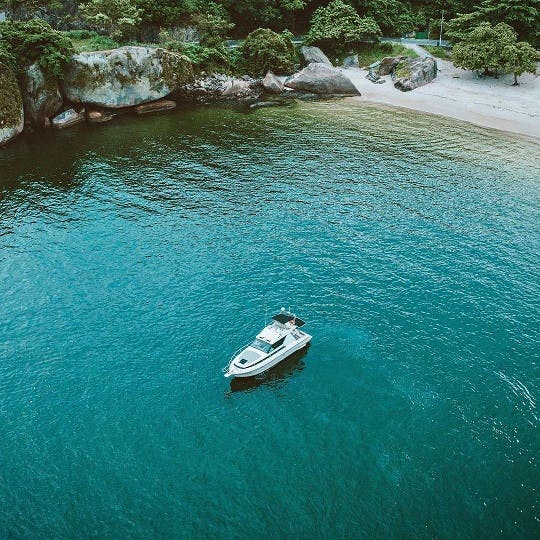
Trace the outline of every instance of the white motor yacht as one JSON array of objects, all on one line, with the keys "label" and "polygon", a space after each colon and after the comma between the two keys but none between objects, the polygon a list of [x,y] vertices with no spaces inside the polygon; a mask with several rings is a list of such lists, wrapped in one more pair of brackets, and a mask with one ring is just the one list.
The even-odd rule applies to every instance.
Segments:
[{"label": "white motor yacht", "polygon": [[228,366],[224,369],[225,377],[249,377],[257,375],[273,367],[297,351],[307,346],[313,337],[299,329],[306,323],[295,315],[282,308],[280,313],[272,317],[272,322],[263,329],[249,345],[243,347],[234,354]]}]

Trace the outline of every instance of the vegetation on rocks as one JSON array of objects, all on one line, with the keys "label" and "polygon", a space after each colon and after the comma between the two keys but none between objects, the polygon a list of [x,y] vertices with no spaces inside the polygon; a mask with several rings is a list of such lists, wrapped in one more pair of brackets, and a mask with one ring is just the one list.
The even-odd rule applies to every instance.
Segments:
[{"label": "vegetation on rocks", "polygon": [[383,42],[385,43],[374,44],[370,46],[362,48],[358,53],[358,66],[368,66],[388,56],[396,57],[400,56],[417,57],[417,53],[413,50],[399,43],[391,42]]},{"label": "vegetation on rocks", "polygon": [[59,77],[74,50],[70,39],[63,33],[54,29],[47,22],[37,19],[27,21],[14,21],[8,20],[0,23],[0,48],[3,52],[4,59],[19,73],[36,61],[46,73]]},{"label": "vegetation on rocks", "polygon": [[15,127],[21,120],[22,99],[20,90],[14,73],[10,67],[0,62],[0,80],[3,82],[0,85],[0,129]]}]

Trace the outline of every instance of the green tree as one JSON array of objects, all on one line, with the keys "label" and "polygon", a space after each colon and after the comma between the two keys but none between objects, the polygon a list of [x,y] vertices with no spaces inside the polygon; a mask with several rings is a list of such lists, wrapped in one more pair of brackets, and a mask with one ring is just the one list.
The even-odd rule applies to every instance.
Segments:
[{"label": "green tree", "polygon": [[376,21],[384,35],[400,36],[409,32],[415,29],[415,22],[411,11],[405,2],[398,0],[356,0],[353,4],[363,16],[367,16],[372,18]]},{"label": "green tree", "polygon": [[59,77],[74,51],[71,41],[65,34],[52,28],[49,24],[42,20],[35,19],[28,21],[16,21],[6,20],[0,24],[0,50],[5,51],[0,56],[19,73],[36,61],[46,72],[54,76]]},{"label": "green tree", "polygon": [[293,44],[290,39],[290,33],[285,33],[279,34],[268,28],[259,28],[248,35],[240,48],[242,63],[244,68],[250,75],[257,76],[261,76],[270,70],[278,74],[286,74],[291,73],[294,69],[294,65],[297,58],[296,51]]},{"label": "green tree", "polygon": [[234,24],[230,22],[225,11],[225,10],[212,10],[199,14],[197,22],[200,38],[200,45],[208,47],[218,47],[222,46],[230,31],[234,28]]},{"label": "green tree", "polygon": [[485,74],[493,71],[496,76],[498,71],[504,69],[506,64],[505,57],[505,49],[509,46],[515,45],[516,41],[516,34],[512,27],[504,23],[500,23],[494,26],[487,22],[479,25],[467,34],[464,40],[456,44],[453,48],[452,54],[454,65],[465,69],[476,70],[483,70]]},{"label": "green tree", "polygon": [[513,27],[521,39],[528,40],[534,43],[538,41],[538,31],[540,27],[540,0],[484,0],[471,11],[466,13],[461,13],[449,22],[448,36],[455,41],[460,40],[475,27],[484,22],[495,24],[503,22]]},{"label": "green tree", "polygon": [[353,7],[340,0],[334,0],[326,6],[319,7],[312,16],[310,29],[306,37],[306,42],[319,46],[332,55],[339,55],[348,52],[366,42],[377,41],[382,34],[380,28],[374,19],[370,17],[361,17]]},{"label": "green tree", "polygon": [[117,41],[122,41],[134,36],[137,29],[142,20],[142,10],[137,7],[131,0],[90,0],[88,3],[79,5],[79,11],[83,19],[89,23],[96,31],[107,34],[113,39]]},{"label": "green tree", "polygon": [[504,67],[506,71],[514,74],[514,81],[513,85],[516,86],[519,84],[517,78],[524,73],[535,73],[536,71],[537,52],[528,42],[518,42],[507,46],[503,49],[504,61]]},{"label": "green tree", "polygon": [[307,2],[304,0],[218,0],[225,7],[231,18],[240,32],[245,32],[261,26],[270,27],[275,30],[281,30],[292,24],[293,20],[293,15],[304,8]]},{"label": "green tree", "polygon": [[198,0],[134,0],[134,4],[142,11],[140,15],[143,23],[148,24],[152,24],[157,26],[168,27],[189,22],[192,15],[198,12],[202,3]]}]

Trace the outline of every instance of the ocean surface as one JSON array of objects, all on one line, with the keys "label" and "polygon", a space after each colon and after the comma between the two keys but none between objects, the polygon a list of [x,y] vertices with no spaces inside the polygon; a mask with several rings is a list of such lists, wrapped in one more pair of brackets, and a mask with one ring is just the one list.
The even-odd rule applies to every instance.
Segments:
[{"label": "ocean surface", "polygon": [[[24,137],[0,151],[0,538],[325,538],[538,538],[540,534],[540,272],[540,145],[534,141],[426,115],[341,100],[249,112],[216,108],[189,110],[144,119],[122,118],[108,125]],[[221,373],[231,354],[261,330],[266,317],[284,305],[306,320],[313,339],[310,349],[257,380],[230,383]]]}]

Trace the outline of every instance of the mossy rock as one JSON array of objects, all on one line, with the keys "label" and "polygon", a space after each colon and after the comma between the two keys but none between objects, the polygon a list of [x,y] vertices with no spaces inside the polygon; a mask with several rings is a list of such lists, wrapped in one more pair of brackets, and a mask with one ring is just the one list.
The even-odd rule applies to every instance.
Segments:
[{"label": "mossy rock", "polygon": [[129,107],[161,99],[169,95],[192,78],[193,74],[191,63],[186,56],[163,49],[156,49],[145,47],[122,47],[114,50],[82,53],[73,56],[62,85],[62,91],[68,100],[75,103],[86,103],[109,108]]},{"label": "mossy rock", "polygon": [[24,123],[24,117],[22,95],[16,78],[12,70],[6,66],[0,63],[0,80],[3,82],[0,85],[0,145],[8,141],[22,131]]}]

